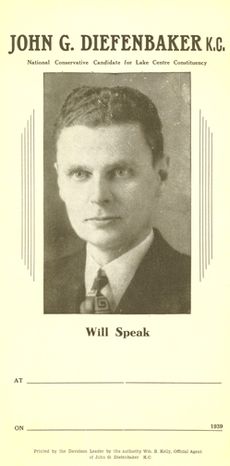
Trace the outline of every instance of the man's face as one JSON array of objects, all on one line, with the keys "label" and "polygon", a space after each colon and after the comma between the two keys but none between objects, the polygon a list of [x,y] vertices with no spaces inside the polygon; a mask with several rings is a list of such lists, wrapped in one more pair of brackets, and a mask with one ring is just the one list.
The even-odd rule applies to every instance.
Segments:
[{"label": "man's face", "polygon": [[91,244],[104,251],[115,251],[119,255],[133,247],[143,240],[151,230],[153,224],[154,206],[158,195],[160,183],[159,166],[153,167],[151,150],[146,141],[139,124],[123,124],[92,128],[78,125],[62,129],[57,144],[57,168],[60,196],[65,203],[70,222],[78,236]]}]

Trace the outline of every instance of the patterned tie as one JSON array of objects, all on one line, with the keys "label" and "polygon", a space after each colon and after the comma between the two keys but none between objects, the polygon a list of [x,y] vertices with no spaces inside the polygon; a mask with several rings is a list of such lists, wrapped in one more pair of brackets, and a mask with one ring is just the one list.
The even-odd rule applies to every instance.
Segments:
[{"label": "patterned tie", "polygon": [[105,296],[101,292],[102,288],[106,286],[108,282],[108,279],[105,273],[102,269],[99,269],[91,289],[87,295],[84,302],[81,303],[80,309],[80,313],[87,313],[106,314],[111,313],[109,302]]}]

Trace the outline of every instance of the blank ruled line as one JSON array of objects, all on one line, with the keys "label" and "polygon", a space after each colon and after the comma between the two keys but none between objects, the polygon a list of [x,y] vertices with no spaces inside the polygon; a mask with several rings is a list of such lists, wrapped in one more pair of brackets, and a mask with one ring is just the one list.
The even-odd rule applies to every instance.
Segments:
[{"label": "blank ruled line", "polygon": [[220,384],[223,382],[196,382],[198,381],[191,382],[181,381],[159,382],[145,382],[139,381],[137,382],[124,382],[127,384],[170,384],[187,385],[191,385],[195,384],[200,385],[213,385]]},{"label": "blank ruled line", "polygon": [[95,381],[87,381],[71,382],[67,382],[63,381],[65,382],[27,382],[27,384],[31,384],[36,385],[34,384],[41,385],[68,385],[73,384],[71,385],[80,384],[124,384],[127,382],[113,382]]},{"label": "blank ruled line", "polygon": [[223,432],[223,429],[190,429],[184,428],[186,429],[168,428],[170,429],[164,428],[166,429],[156,428],[81,428],[83,429],[77,428],[62,428],[36,428],[28,428],[27,431],[34,432]]},{"label": "blank ruled line", "polygon": [[30,385],[96,385],[94,384],[102,385],[119,385],[117,384],[124,385],[126,384],[131,385],[136,385],[140,384],[145,385],[221,385],[223,382],[215,381],[28,381],[27,384]]}]

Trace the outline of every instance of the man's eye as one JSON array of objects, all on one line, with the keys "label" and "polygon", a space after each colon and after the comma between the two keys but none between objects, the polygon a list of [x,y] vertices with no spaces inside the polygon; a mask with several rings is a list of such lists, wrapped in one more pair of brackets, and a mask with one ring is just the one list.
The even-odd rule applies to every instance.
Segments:
[{"label": "man's eye", "polygon": [[127,177],[130,173],[128,169],[126,168],[118,168],[114,170],[114,173],[116,177]]},{"label": "man's eye", "polygon": [[72,177],[78,180],[83,180],[89,177],[90,173],[85,170],[79,169],[80,170],[75,170],[71,173]]}]

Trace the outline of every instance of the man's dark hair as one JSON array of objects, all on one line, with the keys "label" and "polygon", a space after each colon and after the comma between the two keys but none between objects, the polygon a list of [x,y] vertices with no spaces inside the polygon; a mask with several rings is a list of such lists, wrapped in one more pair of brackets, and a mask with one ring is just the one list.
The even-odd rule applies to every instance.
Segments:
[{"label": "man's dark hair", "polygon": [[109,126],[113,124],[132,123],[139,123],[142,129],[147,142],[152,151],[154,164],[163,157],[163,146],[162,125],[156,108],[152,101],[145,95],[139,91],[133,88],[120,86],[111,88],[107,87],[96,87],[82,86],[72,90],[72,91],[67,97],[61,109],[56,125],[56,138],[58,138],[63,128],[78,125],[82,125],[90,127],[94,127]]}]

